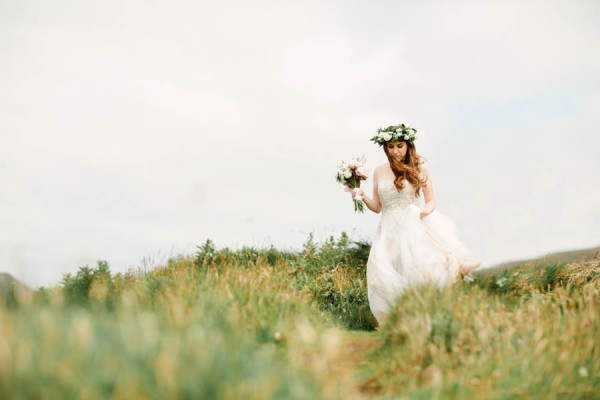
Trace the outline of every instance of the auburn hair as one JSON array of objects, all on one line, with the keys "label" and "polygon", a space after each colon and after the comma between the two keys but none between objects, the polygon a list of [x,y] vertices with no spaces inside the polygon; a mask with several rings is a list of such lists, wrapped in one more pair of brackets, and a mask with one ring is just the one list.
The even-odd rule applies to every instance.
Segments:
[{"label": "auburn hair", "polygon": [[395,176],[394,184],[399,191],[404,188],[403,180],[406,179],[415,189],[415,196],[420,196],[420,189],[426,186],[427,183],[425,178],[421,178],[421,173],[420,166],[422,163],[421,158],[417,152],[414,144],[406,141],[404,141],[407,147],[407,150],[404,161],[399,161],[392,157],[388,152],[387,143],[384,144],[384,151],[388,159],[391,168]]}]

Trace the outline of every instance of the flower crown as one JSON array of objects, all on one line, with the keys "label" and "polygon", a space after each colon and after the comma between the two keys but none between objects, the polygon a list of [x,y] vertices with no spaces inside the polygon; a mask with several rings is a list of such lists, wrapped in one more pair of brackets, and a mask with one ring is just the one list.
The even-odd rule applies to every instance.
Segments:
[{"label": "flower crown", "polygon": [[392,126],[384,129],[380,128],[377,130],[377,134],[370,139],[372,141],[382,146],[387,142],[392,141],[404,141],[408,142],[412,144],[416,139],[416,135],[417,129],[401,124],[400,125]]}]

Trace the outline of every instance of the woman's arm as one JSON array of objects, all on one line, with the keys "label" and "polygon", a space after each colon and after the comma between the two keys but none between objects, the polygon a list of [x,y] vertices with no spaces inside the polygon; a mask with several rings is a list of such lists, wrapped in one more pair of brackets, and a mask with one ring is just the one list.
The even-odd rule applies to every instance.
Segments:
[{"label": "woman's arm", "polygon": [[422,172],[422,176],[426,181],[426,186],[422,188],[424,196],[425,205],[421,211],[420,216],[422,218],[430,214],[434,211],[436,205],[435,202],[435,198],[429,170],[427,167],[422,164],[421,166]]},{"label": "woman's arm", "polygon": [[366,206],[373,212],[378,213],[381,211],[381,203],[378,192],[378,169],[376,169],[373,175],[373,197],[369,198],[362,189],[356,189],[352,191],[352,198],[357,200],[357,196],[360,197]]}]

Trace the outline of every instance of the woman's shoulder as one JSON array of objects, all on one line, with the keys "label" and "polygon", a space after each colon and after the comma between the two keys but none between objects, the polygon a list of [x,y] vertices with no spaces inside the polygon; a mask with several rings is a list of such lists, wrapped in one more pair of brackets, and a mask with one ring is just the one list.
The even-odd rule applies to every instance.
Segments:
[{"label": "woman's shoulder", "polygon": [[376,183],[377,183],[383,178],[387,177],[391,174],[393,175],[389,162],[388,162],[381,164],[375,168],[373,176],[375,184]]},{"label": "woman's shoulder", "polygon": [[381,164],[375,168],[375,172],[385,170],[390,168],[390,166],[389,162],[384,162],[386,163]]},{"label": "woman's shoulder", "polygon": [[391,168],[390,167],[389,162],[387,162],[377,166],[374,170],[374,176],[379,176],[383,173],[384,173]]}]

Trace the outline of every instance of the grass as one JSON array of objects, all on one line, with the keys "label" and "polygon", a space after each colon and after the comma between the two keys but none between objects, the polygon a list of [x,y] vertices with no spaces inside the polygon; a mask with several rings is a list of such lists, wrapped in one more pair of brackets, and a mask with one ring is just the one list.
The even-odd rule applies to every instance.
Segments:
[{"label": "grass", "polygon": [[[587,280],[590,275],[598,277],[600,266],[591,264],[562,266],[553,265],[537,270],[517,270],[512,273],[512,280],[501,284],[501,291],[497,290],[497,282],[506,277],[474,285],[462,285],[447,291],[440,291],[429,288],[406,293],[398,302],[392,320],[383,330],[385,341],[376,360],[384,393],[397,395],[402,393],[414,398],[594,398],[600,388],[600,363],[598,358],[600,331],[598,299],[598,280]],[[548,282],[549,276],[554,276],[553,284]]]},{"label": "grass", "polygon": [[128,398],[307,399],[409,398],[414,399],[548,398],[593,399],[600,391],[600,264],[596,261],[568,264],[555,263],[536,267],[517,267],[492,276],[478,276],[473,283],[463,282],[445,290],[422,286],[400,296],[385,326],[378,329],[368,307],[365,274],[368,243],[354,242],[344,235],[317,243],[310,235],[301,252],[285,252],[272,248],[217,249],[209,239],[199,247],[196,255],[176,257],[148,272],[112,274],[106,262],[80,268],[77,274],[66,275],[59,286],[38,289],[32,298],[12,295],[0,304],[0,398],[22,399],[39,398]]}]

